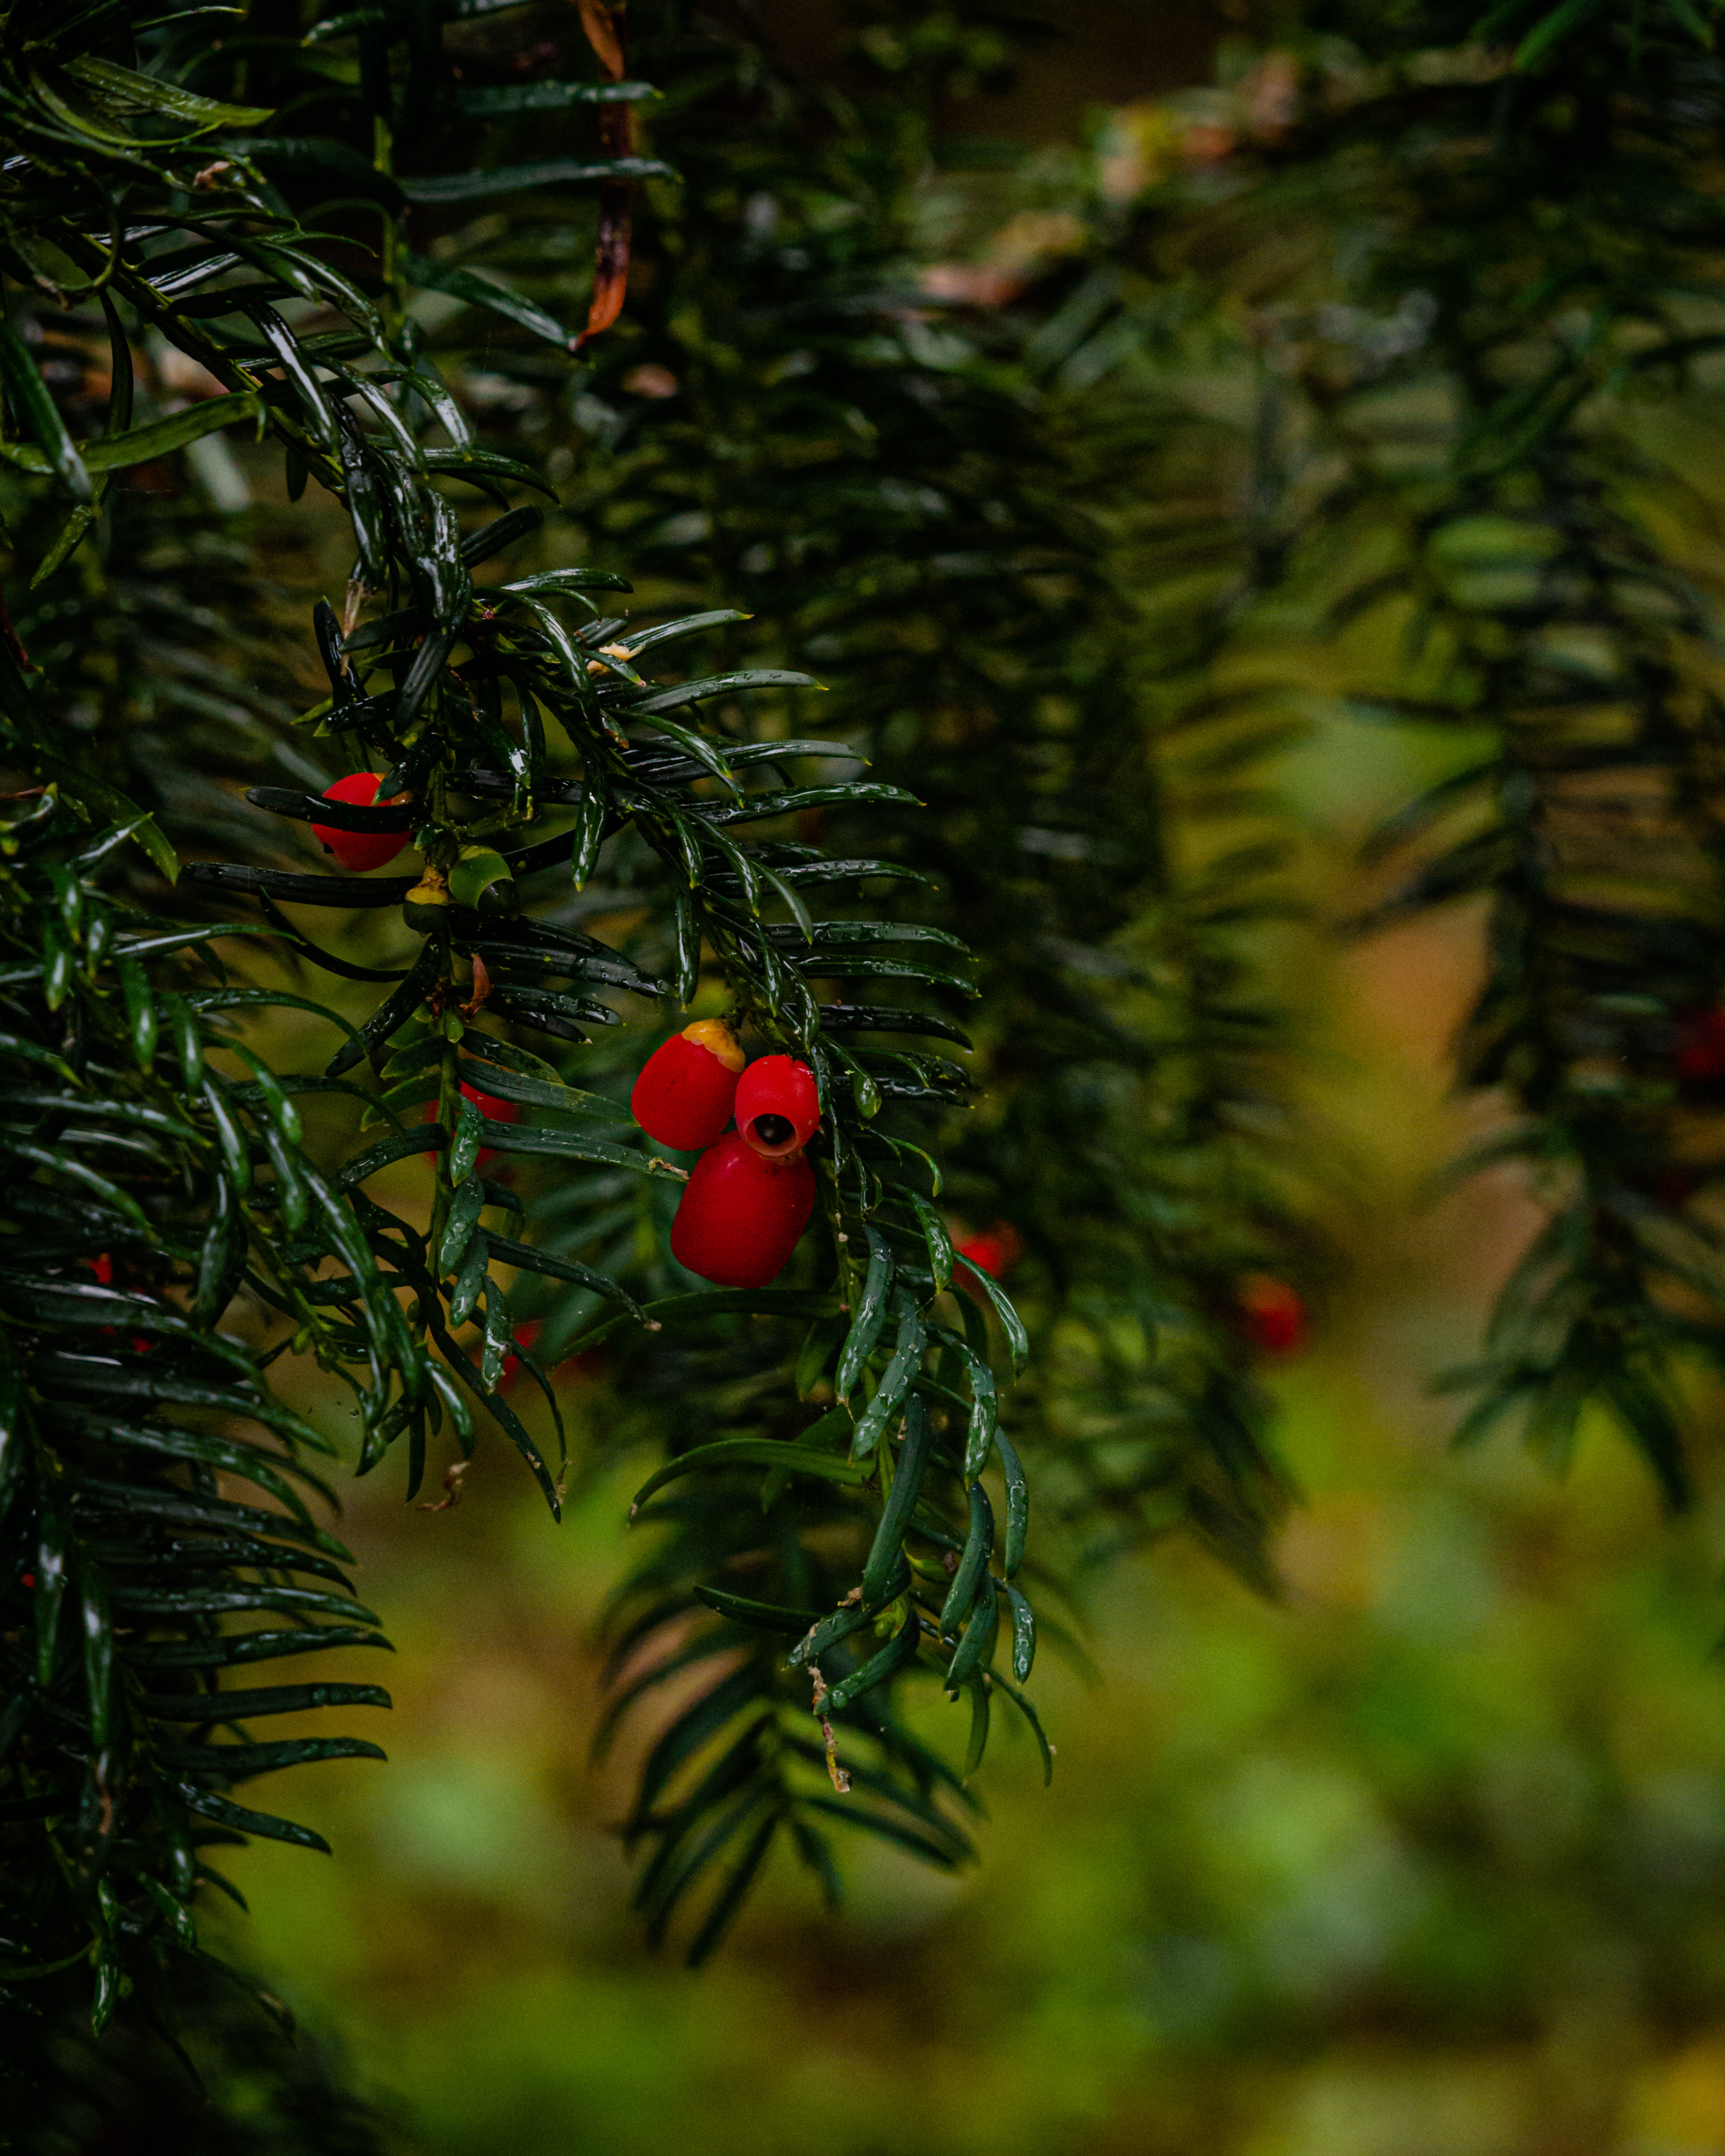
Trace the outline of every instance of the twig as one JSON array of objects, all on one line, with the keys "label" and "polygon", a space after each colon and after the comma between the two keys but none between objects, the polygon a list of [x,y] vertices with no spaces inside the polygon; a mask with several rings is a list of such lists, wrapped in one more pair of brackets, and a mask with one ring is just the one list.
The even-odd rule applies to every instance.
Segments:
[{"label": "twig", "polygon": [[811,1661],[809,1665],[814,1694],[813,1712],[819,1721],[825,1747],[827,1771],[834,1789],[839,1794],[850,1794],[851,1785],[850,1774],[838,1762],[836,1735],[832,1722],[821,1710],[829,1689],[816,1661]]},{"label": "twig", "polygon": [[417,1508],[434,1514],[452,1509],[461,1502],[465,1489],[465,1480],[471,1462],[462,1459],[452,1464],[444,1477],[443,1486],[446,1494],[440,1501],[421,1503]]}]

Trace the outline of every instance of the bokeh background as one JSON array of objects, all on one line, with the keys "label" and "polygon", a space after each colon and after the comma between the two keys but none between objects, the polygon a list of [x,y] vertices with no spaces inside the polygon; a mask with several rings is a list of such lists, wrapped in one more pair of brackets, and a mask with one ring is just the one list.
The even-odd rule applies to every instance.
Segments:
[{"label": "bokeh background", "polygon": [[[1537,1214],[1510,1170],[1441,1193],[1434,1181],[1480,1114],[1450,1097],[1445,1054],[1479,968],[1479,919],[1461,910],[1299,961],[1311,1022],[1310,1111],[1332,1198],[1333,1281],[1306,1346],[1273,1366],[1281,1450],[1303,1496],[1277,1543],[1281,1596],[1255,1594],[1196,1548],[1174,1542],[1078,1584],[1083,1654],[1043,1656],[1035,1692],[1060,1757],[1050,1789],[1015,1729],[986,1762],[983,1868],[947,1881],[876,1849],[851,1854],[845,1913],[829,1919],[790,1870],[773,1873],[715,1964],[697,1977],[640,1947],[615,1822],[648,1727],[598,1761],[595,1619],[627,1558],[628,1467],[586,1486],[557,1528],[511,1458],[483,1448],[457,1508],[403,1508],[397,1484],[355,1487],[343,1529],[394,1641],[385,1767],[348,1762],[295,1774],[286,1807],[329,1837],[336,1861],[260,1843],[228,1866],[251,1910],[220,1919],[221,1939],[331,2046],[404,2143],[448,2156],[647,2156],[691,2148],[724,2156],[1711,2156],[1725,2149],[1725,1674],[1717,1663],[1725,1492],[1671,1522],[1615,1433],[1590,1428],[1561,1481],[1502,1438],[1458,1455],[1439,1375],[1464,1358]],[[1009,94],[956,120],[1048,151],[1097,127],[1099,107],[1209,80],[1226,10],[1115,5],[1046,11],[1062,28]],[[1353,841],[1432,769],[1430,743],[1325,715],[1270,773],[1302,839],[1304,896],[1320,917],[1350,910]],[[791,5],[775,18],[808,66],[838,68],[824,11]],[[573,1372],[563,1382],[574,1424],[614,1413],[602,1382]],[[323,573],[300,516],[283,583],[313,588]],[[968,213],[947,177],[930,215],[949,233]],[[929,1733],[958,1748],[960,1731],[932,1704]],[[260,473],[254,516],[275,514]]]}]

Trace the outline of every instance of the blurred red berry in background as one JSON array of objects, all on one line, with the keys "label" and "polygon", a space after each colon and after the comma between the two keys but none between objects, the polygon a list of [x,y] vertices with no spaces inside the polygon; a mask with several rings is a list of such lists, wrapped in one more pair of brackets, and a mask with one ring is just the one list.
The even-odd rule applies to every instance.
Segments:
[{"label": "blurred red berry in background", "polygon": [[1266,1355],[1283,1356],[1297,1353],[1306,1343],[1308,1320],[1303,1298],[1287,1283],[1268,1275],[1255,1274],[1243,1276],[1235,1292],[1242,1327],[1251,1344]]},{"label": "blurred red berry in background", "polygon": [[1725,1078],[1725,1009],[1717,1008],[1686,1015],[1680,1023],[1673,1061],[1674,1070],[1680,1078],[1692,1081]]},{"label": "blurred red berry in background", "polygon": [[1004,1277],[1024,1255],[1024,1240],[1012,1224],[1003,1221],[955,1245],[955,1256],[960,1262],[998,1280]]},{"label": "blurred red berry in background", "polygon": [[[596,1382],[603,1375],[606,1363],[606,1351],[600,1347],[564,1358],[546,1373],[554,1387]],[[499,1391],[506,1390],[516,1384],[523,1375],[523,1356],[532,1353],[543,1331],[542,1320],[525,1320],[513,1329],[513,1338],[522,1353],[507,1356],[499,1382]]]},{"label": "blurred red berry in background", "polygon": [[[542,1320],[526,1320],[513,1329],[513,1340],[521,1349],[531,1352],[542,1328]],[[499,1382],[499,1390],[505,1390],[511,1387],[521,1374],[521,1363],[519,1355],[512,1353],[506,1358]]]},{"label": "blurred red berry in background", "polygon": [[[510,1124],[520,1122],[522,1113],[521,1106],[472,1086],[464,1081],[459,1088],[462,1097],[471,1103],[481,1116],[488,1120]],[[476,1156],[475,1166],[482,1168],[498,1157],[495,1148],[482,1147]],[[425,1103],[422,1120],[431,1121],[436,1117],[437,1101],[434,1097]],[[432,1164],[433,1156],[426,1155],[428,1165]]]},{"label": "blurred red berry in background", "polygon": [[490,1120],[511,1124],[519,1121],[522,1111],[519,1106],[474,1087],[464,1081],[459,1088],[462,1096],[475,1106],[482,1116]]},{"label": "blurred red berry in background", "polygon": [[[461,1096],[476,1108],[481,1116],[490,1121],[512,1124],[521,1121],[522,1111],[520,1106],[468,1085],[464,1081],[460,1086]],[[483,1168],[498,1158],[495,1148],[481,1147],[475,1158],[475,1168]]]}]

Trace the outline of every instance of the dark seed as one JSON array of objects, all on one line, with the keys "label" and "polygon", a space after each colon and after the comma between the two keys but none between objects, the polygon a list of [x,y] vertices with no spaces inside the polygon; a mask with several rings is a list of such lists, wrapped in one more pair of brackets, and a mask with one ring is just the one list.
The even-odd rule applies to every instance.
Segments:
[{"label": "dark seed", "polygon": [[776,1147],[788,1142],[794,1135],[794,1126],[788,1117],[774,1114],[764,1114],[753,1119],[752,1130],[763,1144]]}]

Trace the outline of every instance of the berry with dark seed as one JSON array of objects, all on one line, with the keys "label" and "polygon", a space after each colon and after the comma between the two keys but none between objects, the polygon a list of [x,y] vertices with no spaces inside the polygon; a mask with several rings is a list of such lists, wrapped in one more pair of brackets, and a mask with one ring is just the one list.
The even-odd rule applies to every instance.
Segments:
[{"label": "berry with dark seed", "polygon": [[819,1127],[819,1099],[814,1075],[806,1065],[784,1055],[761,1057],[744,1071],[737,1086],[735,1109],[738,1131],[752,1148],[765,1158],[780,1159],[799,1154]]}]

